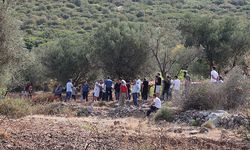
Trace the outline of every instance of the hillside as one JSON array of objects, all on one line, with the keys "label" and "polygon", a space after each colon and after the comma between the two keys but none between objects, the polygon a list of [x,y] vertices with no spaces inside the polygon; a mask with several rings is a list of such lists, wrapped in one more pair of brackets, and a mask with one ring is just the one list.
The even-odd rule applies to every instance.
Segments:
[{"label": "hillside", "polygon": [[51,42],[55,39],[69,35],[82,35],[87,36],[102,24],[108,21],[113,20],[135,22],[149,22],[153,20],[161,18],[168,19],[180,19],[184,14],[189,13],[212,15],[216,18],[221,18],[227,16],[234,16],[244,20],[250,20],[250,0],[178,0],[104,0],[19,0],[14,6],[14,16],[21,21],[21,30],[23,30],[25,35],[25,43],[27,48],[31,49],[45,43]]}]

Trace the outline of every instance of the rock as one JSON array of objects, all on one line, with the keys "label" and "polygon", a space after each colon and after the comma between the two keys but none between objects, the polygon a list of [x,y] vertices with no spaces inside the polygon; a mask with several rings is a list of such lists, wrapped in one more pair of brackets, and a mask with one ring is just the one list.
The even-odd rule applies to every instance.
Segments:
[{"label": "rock", "polygon": [[189,132],[190,135],[194,135],[199,133],[199,131],[195,130]]},{"label": "rock", "polygon": [[210,129],[214,129],[215,127],[215,126],[212,120],[208,120],[208,121],[202,124],[202,127],[205,127]]},{"label": "rock", "polygon": [[209,120],[211,120],[212,121],[214,125],[218,127],[219,125],[219,123],[221,118],[229,116],[229,114],[227,112],[220,110],[216,112],[212,112],[212,113],[208,115],[206,119]]},{"label": "rock", "polygon": [[174,133],[182,133],[184,131],[180,128],[176,129],[174,129]]},{"label": "rock", "polygon": [[205,133],[209,132],[209,129],[205,128],[207,127],[202,127],[199,132],[200,133]]},{"label": "rock", "polygon": [[120,121],[114,121],[114,125],[119,125],[120,123]]},{"label": "rock", "polygon": [[88,106],[87,109],[88,113],[92,114],[94,111],[94,110],[93,106]]}]

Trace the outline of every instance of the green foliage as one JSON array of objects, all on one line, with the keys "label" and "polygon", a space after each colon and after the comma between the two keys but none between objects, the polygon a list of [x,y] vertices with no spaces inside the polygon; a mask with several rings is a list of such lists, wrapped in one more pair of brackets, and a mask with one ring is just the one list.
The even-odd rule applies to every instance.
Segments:
[{"label": "green foliage", "polygon": [[145,29],[141,24],[126,23],[124,22],[120,23],[116,22],[112,22],[106,24],[98,29],[92,38],[92,42],[95,47],[94,54],[97,58],[97,60],[100,60],[100,64],[103,68],[106,73],[115,77],[120,77],[133,78],[140,74],[140,71],[143,71],[143,68],[147,62],[148,58],[148,38],[144,35]]},{"label": "green foliage", "polygon": [[[156,17],[170,18],[179,20],[183,15],[185,13],[199,14],[206,15],[210,14],[217,17],[222,18],[226,16],[241,16],[243,20],[249,19],[248,15],[249,0],[231,0],[227,1],[219,0],[210,0],[212,1],[204,0],[197,1],[189,0],[167,0],[163,1],[145,0],[130,1],[122,0],[107,0],[103,1],[93,0],[66,0],[68,1],[60,0],[34,0],[30,1],[17,1],[15,5],[13,6],[15,10],[14,14],[18,19],[23,21],[22,29],[25,33],[25,39],[30,39],[31,37],[38,36],[34,33],[48,29],[53,31],[58,30],[62,32],[68,30],[75,31],[75,33],[80,34],[85,32],[76,32],[80,29],[88,32],[94,29],[89,26],[94,22],[98,20],[99,23],[105,23],[111,20],[119,18],[124,21],[127,20],[134,22],[142,22],[149,23],[154,21]],[[56,35],[52,38],[46,38],[45,42],[55,40],[56,40],[65,36],[60,35]],[[83,26],[76,23],[80,20],[85,20],[87,24]],[[29,33],[27,29],[31,29],[33,33]],[[51,26],[51,24],[55,24],[56,26]],[[36,21],[30,22],[31,19]],[[56,18],[52,16],[57,16]]]},{"label": "green foliage", "polygon": [[25,69],[25,65],[24,67],[23,62],[25,62],[25,52],[22,48],[22,43],[20,33],[18,30],[18,26],[15,20],[11,17],[11,13],[7,6],[8,5],[0,5],[0,88],[2,88],[6,89],[9,84],[10,84],[18,78],[20,77],[18,72],[22,69]]},{"label": "green foliage", "polygon": [[247,4],[247,0],[231,0],[231,4],[238,6],[242,6]]},{"label": "green foliage", "polygon": [[157,111],[154,117],[155,120],[157,121],[164,120],[169,121],[169,122],[173,120],[173,112],[166,107],[163,107]]},{"label": "green foliage", "polygon": [[214,3],[218,5],[225,3],[224,2],[224,0],[213,0],[213,4]]},{"label": "green foliage", "polygon": [[89,112],[88,112],[87,108],[82,108],[76,112],[76,116],[79,117],[85,116],[83,117],[89,116]]},{"label": "green foliage", "polygon": [[241,46],[238,45],[236,50],[232,44],[235,38],[234,34],[239,35],[244,33],[240,30],[238,30],[240,27],[240,23],[233,18],[226,18],[222,20],[216,20],[211,17],[205,16],[199,17],[201,16],[194,16],[186,15],[183,19],[178,28],[182,33],[185,38],[185,46],[194,46],[198,47],[202,46],[204,50],[207,59],[211,67],[212,65],[219,64],[222,66],[226,66],[231,57],[236,57],[241,56],[246,53],[244,53],[245,49],[244,47],[248,47],[248,43],[246,38],[239,37],[237,43],[241,43]]},{"label": "green foliage", "polygon": [[189,65],[188,70],[193,74],[191,75],[196,75],[201,76],[205,78],[209,78],[210,76],[209,71],[210,73],[210,69],[209,65],[206,60],[202,59],[197,59],[199,60],[195,61]]},{"label": "green foliage", "polygon": [[90,70],[91,68],[90,63],[87,57],[89,48],[84,39],[80,37],[78,38],[76,38],[70,37],[59,40],[58,42],[51,45],[45,47],[40,50],[40,54],[41,62],[48,70],[48,76],[52,78],[56,79],[61,82],[65,83],[68,79],[73,78],[74,81],[77,82],[84,80],[87,76],[87,74]]}]

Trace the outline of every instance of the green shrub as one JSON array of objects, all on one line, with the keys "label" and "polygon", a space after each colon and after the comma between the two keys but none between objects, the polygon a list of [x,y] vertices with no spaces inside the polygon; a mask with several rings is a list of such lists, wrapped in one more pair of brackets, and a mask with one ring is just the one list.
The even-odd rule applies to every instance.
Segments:
[{"label": "green shrub", "polygon": [[0,114],[5,116],[9,118],[20,118],[30,114],[31,113],[30,106],[31,108],[31,104],[28,101],[19,99],[3,99],[5,100],[0,100]]},{"label": "green shrub", "polygon": [[155,121],[165,120],[168,121],[172,121],[173,119],[173,112],[166,107],[165,106],[163,107],[162,108],[158,110],[154,116]]},{"label": "green shrub", "polygon": [[75,5],[71,3],[67,3],[66,6],[67,7],[73,9],[75,8]]},{"label": "green shrub", "polygon": [[78,110],[76,114],[76,116],[80,117],[85,116],[89,116],[89,112],[88,112],[87,108],[83,108],[79,110]]},{"label": "green shrub", "polygon": [[81,0],[72,0],[70,1],[76,5],[76,6],[80,7],[82,4]]},{"label": "green shrub", "polygon": [[231,0],[231,2],[230,3],[237,6],[242,6],[247,4],[247,1],[245,0]]},{"label": "green shrub", "polygon": [[36,24],[39,25],[45,24],[47,20],[45,20],[47,19],[43,17],[41,18],[40,18],[36,20]]},{"label": "green shrub", "polygon": [[213,0],[212,2],[217,5],[223,4],[224,2],[224,0]]}]

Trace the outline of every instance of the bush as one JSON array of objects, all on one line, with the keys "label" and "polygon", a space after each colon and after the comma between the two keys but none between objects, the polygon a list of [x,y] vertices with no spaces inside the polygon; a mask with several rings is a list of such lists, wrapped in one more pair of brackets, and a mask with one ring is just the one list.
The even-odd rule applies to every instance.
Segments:
[{"label": "bush", "polygon": [[192,86],[189,90],[189,94],[184,98],[183,107],[184,110],[190,110],[194,109],[199,110],[223,109],[235,109],[240,107],[241,106],[249,106],[249,100],[247,99],[249,95],[249,89],[250,89],[248,81],[244,77],[242,74],[243,72],[240,68],[236,67],[229,73],[227,77],[228,77],[223,84],[217,83],[219,84],[206,83],[195,85]]},{"label": "bush", "polygon": [[243,75],[243,71],[238,67],[235,67],[230,73],[229,71],[228,77],[223,86],[223,93],[225,100],[225,108],[228,109],[232,109],[236,108],[240,106],[248,105],[249,102],[247,100],[250,88],[249,89],[249,84]]},{"label": "bush", "polygon": [[5,116],[9,118],[20,118],[30,114],[31,113],[30,106],[31,108],[31,104],[28,101],[19,99],[5,99],[0,101],[0,114]]},{"label": "bush", "polygon": [[217,5],[223,4],[224,2],[224,0],[214,0],[213,3]]},{"label": "bush", "polygon": [[43,17],[41,18],[40,18],[36,20],[36,24],[39,25],[45,24],[47,20],[45,20],[47,19]]},{"label": "bush", "polygon": [[242,6],[247,4],[247,1],[245,0],[231,0],[231,4],[238,6]]},{"label": "bush", "polygon": [[165,120],[171,122],[173,119],[173,112],[166,107],[165,106],[163,107],[157,111],[157,112],[154,117],[155,121]]},{"label": "bush", "polygon": [[192,109],[198,110],[202,110],[217,109],[220,105],[219,103],[221,102],[220,85],[217,85],[209,83],[201,83],[203,84],[193,85],[189,90],[189,94],[184,98],[183,109],[186,110],[194,110]]},{"label": "bush", "polygon": [[66,6],[67,7],[73,9],[75,8],[75,5],[71,3],[67,3]]}]

